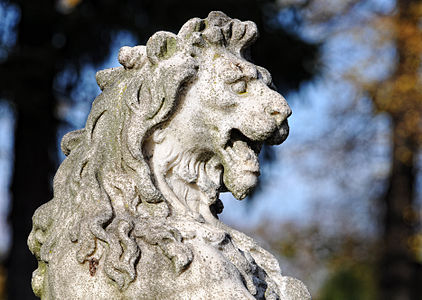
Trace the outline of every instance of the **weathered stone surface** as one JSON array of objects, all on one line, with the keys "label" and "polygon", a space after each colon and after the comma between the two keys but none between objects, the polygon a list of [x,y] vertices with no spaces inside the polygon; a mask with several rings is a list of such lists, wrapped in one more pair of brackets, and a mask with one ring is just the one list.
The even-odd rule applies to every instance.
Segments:
[{"label": "weathered stone surface", "polygon": [[238,199],[244,198],[256,184],[259,173],[258,154],[263,143],[280,144],[288,135],[287,117],[292,113],[284,98],[271,88],[271,77],[268,71],[246,60],[243,53],[258,35],[255,23],[232,19],[220,12],[213,12],[205,19],[192,19],[185,24],[177,35],[167,32],[158,32],[151,37],[145,46],[123,47],[118,55],[122,67],[97,72],[97,81],[103,92],[96,98],[84,129],[70,132],[62,140],[62,150],[67,156],[54,178],[54,198],[36,211],[33,218],[33,229],[28,240],[29,247],[40,263],[33,275],[32,285],[35,294],[44,299],[310,299],[307,289],[300,281],[282,275],[277,260],[249,237],[221,223],[216,215],[222,211],[219,193],[228,189]]}]

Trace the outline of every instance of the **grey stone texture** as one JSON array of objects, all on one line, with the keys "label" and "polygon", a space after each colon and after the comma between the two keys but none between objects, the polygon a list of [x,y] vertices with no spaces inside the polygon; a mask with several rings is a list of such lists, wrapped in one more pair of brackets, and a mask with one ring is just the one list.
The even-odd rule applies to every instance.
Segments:
[{"label": "grey stone texture", "polygon": [[146,46],[124,47],[119,52],[121,67],[100,71],[95,75],[102,92],[94,101],[85,128],[64,135],[61,146],[67,157],[59,168],[54,179],[54,198],[36,211],[33,218],[33,229],[28,240],[29,248],[38,260],[38,267],[33,274],[32,286],[36,296],[46,299],[311,299],[307,290],[301,281],[282,275],[276,258],[258,245],[253,239],[223,224],[217,217],[224,207],[219,199],[220,192],[229,191],[239,200],[244,198],[256,184],[259,173],[258,154],[263,144],[281,144],[288,135],[287,119],[291,111],[285,99],[273,89],[271,77],[267,70],[252,63],[245,58],[245,50],[257,39],[257,28],[253,22],[232,19],[220,12],[211,12],[206,19],[195,18],[188,21],[176,35],[169,32],[157,32],[148,41]]}]

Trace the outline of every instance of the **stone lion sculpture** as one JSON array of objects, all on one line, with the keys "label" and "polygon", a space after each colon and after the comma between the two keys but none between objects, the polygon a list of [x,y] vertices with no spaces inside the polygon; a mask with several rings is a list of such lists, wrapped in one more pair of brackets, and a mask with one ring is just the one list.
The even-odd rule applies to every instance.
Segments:
[{"label": "stone lion sculpture", "polygon": [[122,67],[99,71],[96,77],[102,92],[95,100],[84,129],[73,131],[64,136],[61,147],[67,157],[61,165],[54,179],[54,198],[36,211],[33,218],[33,228],[28,240],[29,248],[38,260],[38,269],[33,273],[32,286],[35,294],[43,299],[311,299],[306,288],[299,280],[281,275],[278,261],[249,237],[221,223],[217,216],[223,209],[218,193],[229,190],[238,199],[244,198],[256,184],[259,173],[258,154],[263,143],[281,144],[288,135],[287,117],[292,113],[284,98],[272,89],[270,72],[246,60],[245,52],[258,35],[255,23],[232,19],[220,12],[211,12],[206,19],[195,18],[188,21],[177,35],[167,32],[158,32],[149,39],[146,46],[123,47],[118,54]]}]

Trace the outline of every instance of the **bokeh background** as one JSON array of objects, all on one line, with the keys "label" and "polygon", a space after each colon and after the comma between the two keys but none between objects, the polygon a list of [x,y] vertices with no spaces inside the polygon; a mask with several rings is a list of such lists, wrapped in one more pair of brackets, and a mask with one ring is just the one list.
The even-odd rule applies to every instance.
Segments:
[{"label": "bokeh background", "polygon": [[191,17],[205,18],[210,10],[220,10],[232,17],[256,22],[261,35],[252,50],[253,61],[269,69],[278,88],[292,106],[291,135],[283,145],[264,150],[261,156],[262,173],[260,185],[252,197],[240,202],[227,195],[222,195],[225,207],[222,217],[225,222],[250,234],[279,257],[284,274],[302,278],[316,300],[341,299],[422,299],[422,237],[420,229],[422,197],[422,87],[421,83],[422,27],[422,3],[414,0],[224,0],[204,1],[130,0],[0,0],[0,294],[2,299],[35,299],[30,288],[30,277],[37,264],[26,245],[34,210],[52,197],[51,181],[56,169],[64,157],[59,151],[59,142],[65,132],[83,127],[92,101],[99,92],[95,82],[95,70],[117,66],[117,54],[120,46],[144,44],[155,31],[164,30],[175,32]]}]

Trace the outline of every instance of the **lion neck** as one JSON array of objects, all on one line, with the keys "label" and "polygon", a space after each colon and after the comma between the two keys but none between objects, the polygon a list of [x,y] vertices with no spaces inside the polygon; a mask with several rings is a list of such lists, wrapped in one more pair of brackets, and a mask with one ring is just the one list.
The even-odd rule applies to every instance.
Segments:
[{"label": "lion neck", "polygon": [[158,188],[170,205],[172,210],[172,214],[178,216],[189,216],[199,221],[214,224],[219,221],[216,214],[211,208],[218,201],[219,191],[221,185],[222,169],[220,164],[215,155],[204,150],[193,147],[189,148],[172,134],[166,129],[162,130],[158,129],[146,143],[147,154],[155,179]]}]

